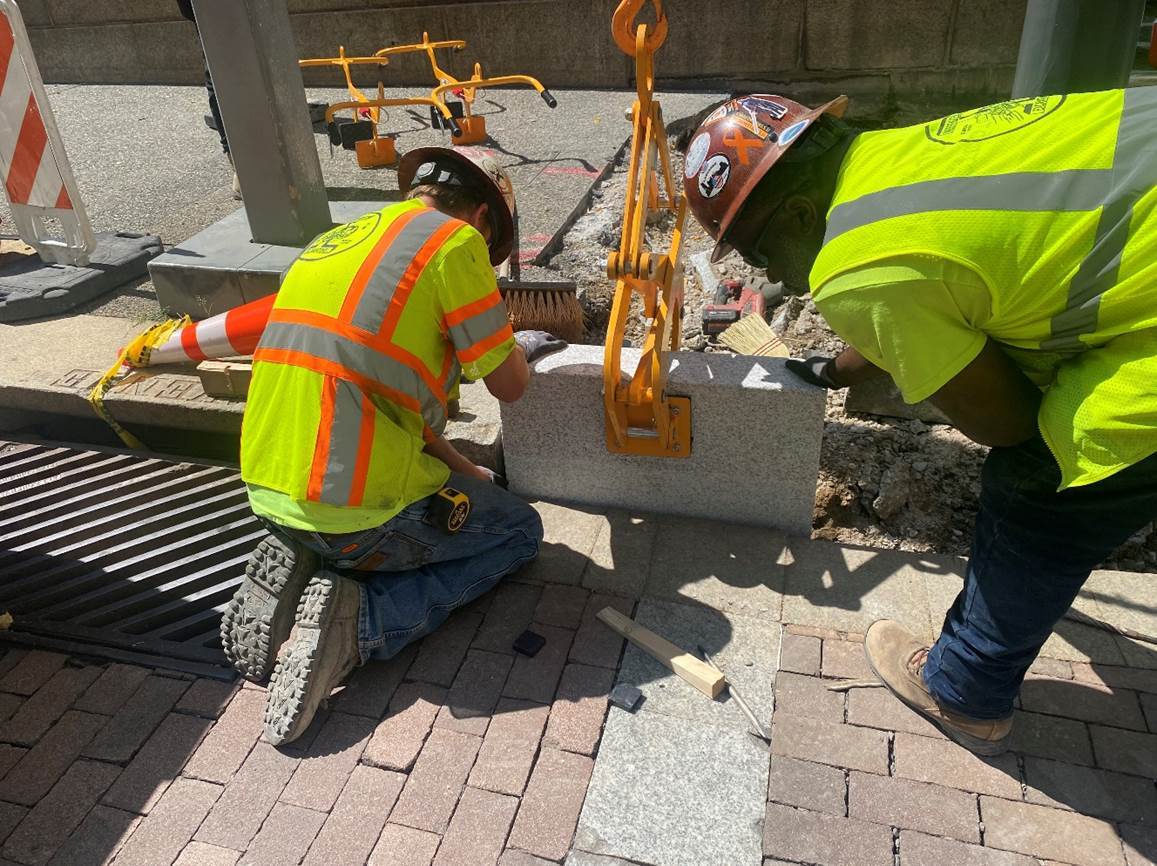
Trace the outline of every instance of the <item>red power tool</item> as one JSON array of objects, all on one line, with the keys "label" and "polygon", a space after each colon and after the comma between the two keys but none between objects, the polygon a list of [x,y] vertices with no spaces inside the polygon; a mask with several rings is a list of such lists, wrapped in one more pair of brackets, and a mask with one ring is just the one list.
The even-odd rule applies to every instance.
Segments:
[{"label": "red power tool", "polygon": [[705,306],[702,313],[702,333],[709,337],[716,337],[728,327],[747,315],[758,315],[763,319],[770,296],[777,292],[777,287],[772,285],[767,279],[758,277],[746,280],[730,279],[721,280],[717,285],[713,302]]}]

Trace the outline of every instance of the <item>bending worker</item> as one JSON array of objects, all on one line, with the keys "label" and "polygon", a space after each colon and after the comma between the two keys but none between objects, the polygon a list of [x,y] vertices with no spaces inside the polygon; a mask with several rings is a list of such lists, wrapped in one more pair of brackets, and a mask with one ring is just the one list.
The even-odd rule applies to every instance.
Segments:
[{"label": "bending worker", "polygon": [[399,186],[408,198],[321,235],[307,247],[286,275],[255,356],[242,433],[242,471],[253,510],[271,531],[250,560],[244,581],[222,619],[222,640],[226,654],[241,673],[258,681],[270,675],[264,733],[270,743],[290,742],[305,730],[322,700],[359,664],[371,658],[388,658],[441,624],[451,611],[486,592],[501,578],[536,557],[544,530],[534,509],[499,486],[495,474],[466,460],[444,437],[448,393],[461,375],[483,382],[500,401],[517,401],[529,382],[528,360],[563,344],[541,332],[512,332],[492,267],[508,258],[513,244],[512,191],[508,177],[493,159],[441,148],[421,148],[408,152],[398,168]]},{"label": "bending worker", "polygon": [[850,348],[836,358],[789,362],[806,380],[834,389],[887,372],[909,403],[930,399],[965,435],[992,448],[984,467],[979,512],[965,586],[945,618],[939,639],[929,648],[897,622],[878,621],[866,633],[865,652],[874,671],[896,696],[965,747],[985,755],[1005,749],[1015,698],[1027,669],[1095,566],[1157,513],[1157,139],[1157,87],[1014,100],[902,129],[857,133],[841,121],[845,97],[813,110],[776,95],[734,99],[707,117],[686,148],[686,188],[692,210],[717,241],[717,256],[732,249],[798,294],[810,291],[818,309]]}]

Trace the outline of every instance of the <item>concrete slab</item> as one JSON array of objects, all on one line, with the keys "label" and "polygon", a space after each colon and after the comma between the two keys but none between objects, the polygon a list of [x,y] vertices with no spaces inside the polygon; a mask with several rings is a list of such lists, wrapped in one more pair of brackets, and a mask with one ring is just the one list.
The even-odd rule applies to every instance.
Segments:
[{"label": "concrete slab", "polygon": [[651,566],[651,559],[660,518],[646,513],[611,510],[604,517],[589,556],[589,560],[582,577],[582,585],[591,590],[640,598],[644,592]]},{"label": "concrete slab", "polygon": [[[763,359],[717,354],[677,353],[671,357],[668,393],[692,399],[692,452],[689,458],[650,458],[612,454],[606,449],[602,392],[602,347],[579,345],[538,360],[530,386],[521,401],[502,407],[506,466],[512,489],[524,496],[603,507],[636,509],[776,528],[804,536],[810,532],[822,433],[824,393],[786,372],[781,359]],[[623,373],[633,369],[639,358],[638,350],[623,350]],[[736,448],[743,443],[776,443],[774,447]]]},{"label": "concrete slab", "polygon": [[760,528],[728,525],[707,521],[665,517],[660,523],[645,594],[650,597],[679,601],[693,600],[717,610],[778,620],[782,609],[784,577],[783,555],[788,542],[783,532]]},{"label": "concrete slab", "polygon": [[[639,603],[635,616],[636,621],[693,654],[698,655],[698,647],[703,646],[736,687],[765,727],[769,728],[773,706],[773,685],[779,653],[780,627],[771,621],[708,610],[697,606],[649,600]],[[733,699],[725,695],[715,700],[708,699],[656,660],[632,644],[628,644],[617,683],[625,683],[640,688],[646,699],[638,712],[651,712],[715,725],[743,732],[749,729],[749,723]]]},{"label": "concrete slab", "polygon": [[12,322],[55,315],[74,309],[145,275],[148,261],[159,254],[162,248],[160,239],[150,235],[102,232],[96,235],[96,246],[86,267],[46,264],[36,255],[0,270],[0,322]]},{"label": "concrete slab", "polygon": [[[274,245],[252,242],[244,208],[239,209],[151,261],[149,270],[161,308],[170,315],[189,315],[196,319],[205,318],[276,292],[285,273],[304,247]],[[347,222],[384,206],[382,201],[342,201],[331,203],[331,211],[336,222]]]},{"label": "concrete slab", "polygon": [[741,731],[647,712],[632,714],[611,708],[575,838],[575,849],[653,866],[702,866],[706,862],[739,866],[758,866],[762,861],[761,822],[765,809],[769,756],[759,743]]},{"label": "concrete slab", "polygon": [[928,575],[963,575],[963,559],[852,547],[792,538],[789,546],[792,563],[787,566],[783,621],[787,623],[862,633],[877,618],[892,618],[906,624],[911,630],[930,641],[939,627],[944,609],[933,622],[928,596]]}]

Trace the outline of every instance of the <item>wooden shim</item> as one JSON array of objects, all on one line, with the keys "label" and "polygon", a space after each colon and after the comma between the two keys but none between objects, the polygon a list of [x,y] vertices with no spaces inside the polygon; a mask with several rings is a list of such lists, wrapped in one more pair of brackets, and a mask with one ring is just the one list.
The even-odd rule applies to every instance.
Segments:
[{"label": "wooden shim", "polygon": [[726,680],[723,674],[681,648],[637,623],[609,605],[597,613],[597,618],[638,647],[665,665],[686,682],[712,699],[716,698],[724,688]]},{"label": "wooden shim", "polygon": [[247,395],[252,373],[252,362],[207,360],[198,364],[197,370],[203,389],[208,396],[221,398],[244,399]]}]

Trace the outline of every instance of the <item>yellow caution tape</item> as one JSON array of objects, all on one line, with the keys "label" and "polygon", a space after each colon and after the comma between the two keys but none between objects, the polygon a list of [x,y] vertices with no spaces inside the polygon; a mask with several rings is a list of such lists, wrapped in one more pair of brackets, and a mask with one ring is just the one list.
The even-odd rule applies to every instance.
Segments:
[{"label": "yellow caution tape", "polygon": [[152,326],[136,337],[122,349],[117,360],[95,385],[89,395],[88,400],[98,416],[102,418],[127,446],[143,450],[146,446],[112,417],[104,403],[104,398],[120,374],[123,367],[147,367],[152,349],[165,343],[175,331],[191,323],[190,317],[186,315],[180,319],[173,319]]}]

